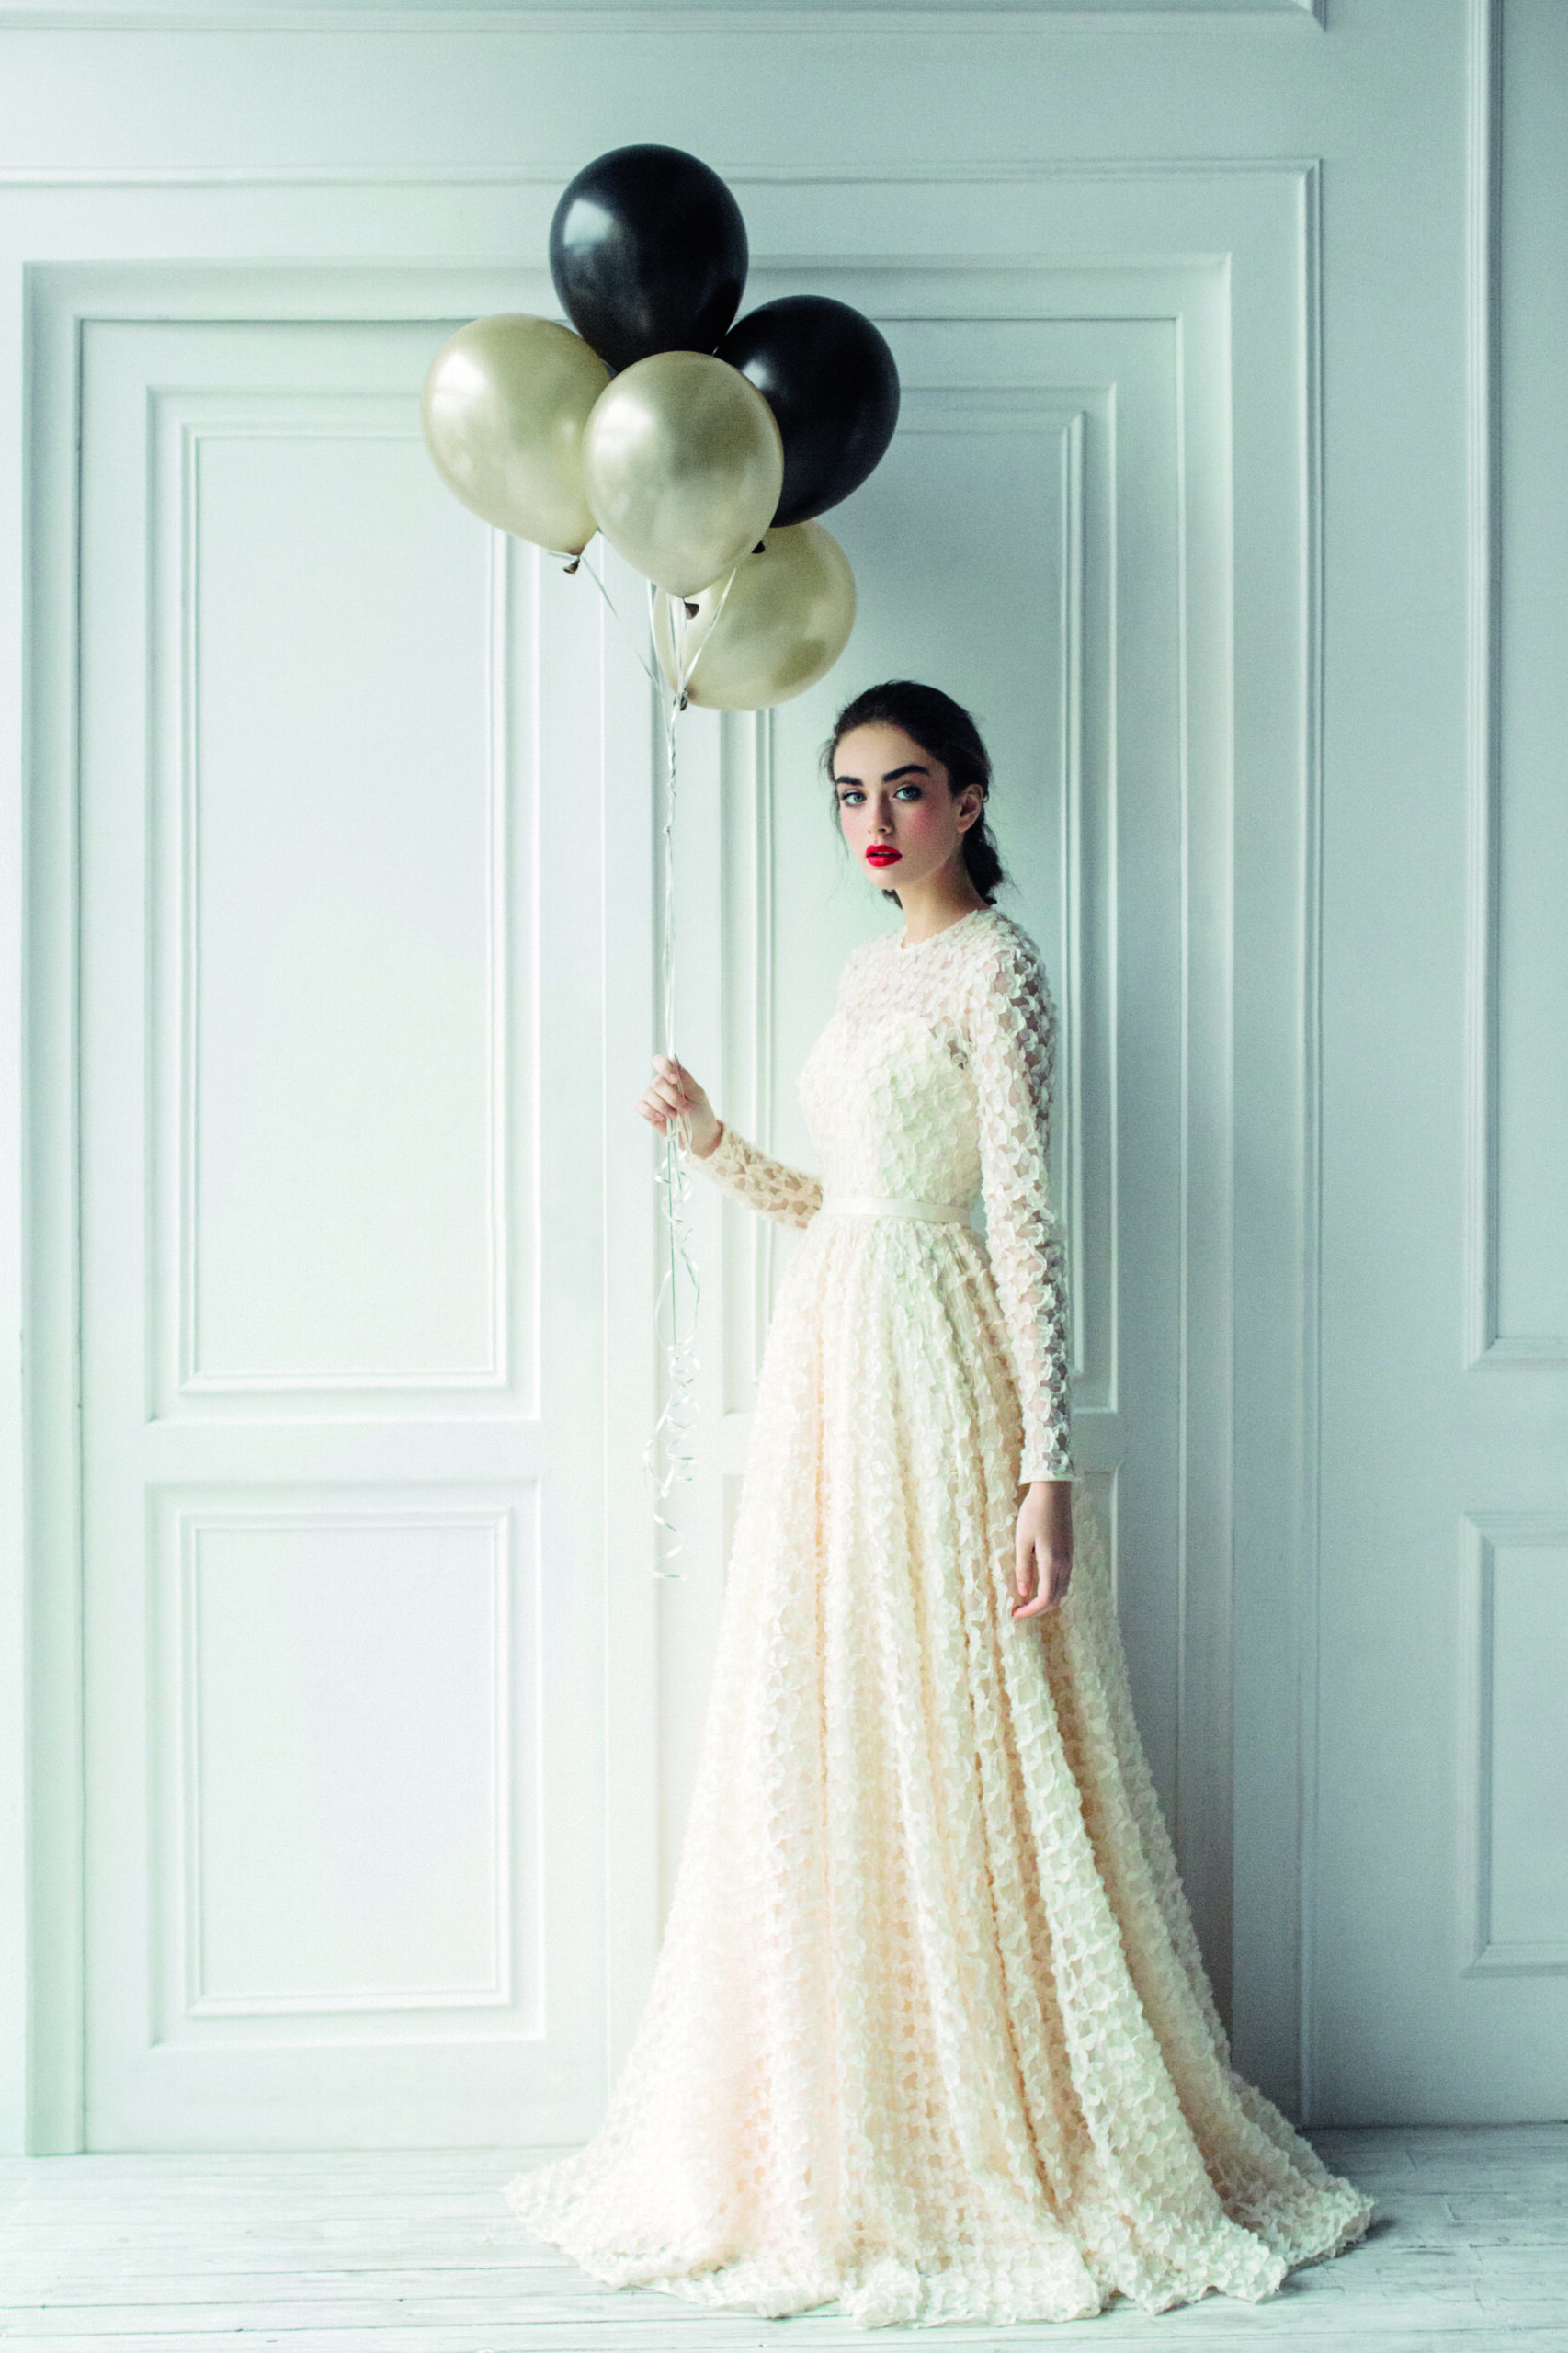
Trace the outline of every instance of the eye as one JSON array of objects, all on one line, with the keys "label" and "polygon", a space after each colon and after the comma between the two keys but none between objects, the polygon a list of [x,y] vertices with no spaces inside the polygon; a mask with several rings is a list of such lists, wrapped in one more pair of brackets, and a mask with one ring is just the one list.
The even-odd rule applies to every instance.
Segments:
[{"label": "eye", "polygon": [[896,789],[895,797],[901,797],[906,794],[915,799],[923,798],[923,790],[917,783],[905,783]]},{"label": "eye", "polygon": [[858,805],[865,797],[863,790],[858,787],[846,789],[840,793],[839,798],[841,806]]}]

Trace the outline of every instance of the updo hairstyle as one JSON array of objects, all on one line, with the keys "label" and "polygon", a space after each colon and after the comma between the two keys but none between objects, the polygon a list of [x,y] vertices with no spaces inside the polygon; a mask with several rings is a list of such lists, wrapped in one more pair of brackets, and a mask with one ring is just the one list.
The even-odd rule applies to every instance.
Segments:
[{"label": "updo hairstyle", "polygon": [[[840,741],[857,728],[880,722],[898,727],[947,770],[950,789],[955,794],[967,785],[979,785],[983,800],[981,813],[960,837],[966,872],[988,906],[1006,880],[984,810],[992,778],[992,763],[971,712],[937,688],[908,680],[892,680],[863,690],[840,710],[823,755],[823,767],[831,783]],[[832,803],[835,826],[839,821],[836,788]],[[881,894],[898,904],[898,892],[889,889]]]}]

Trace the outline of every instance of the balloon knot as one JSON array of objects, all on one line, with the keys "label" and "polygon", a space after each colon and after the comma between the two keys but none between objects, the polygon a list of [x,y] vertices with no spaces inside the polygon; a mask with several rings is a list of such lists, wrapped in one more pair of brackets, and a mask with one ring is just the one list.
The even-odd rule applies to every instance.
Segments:
[{"label": "balloon knot", "polygon": [[582,559],[580,555],[572,559],[564,567],[564,576],[573,576],[578,572]]},{"label": "balloon knot", "polygon": [[690,599],[683,599],[686,612],[688,618],[694,619],[698,617],[700,609],[699,602]]},{"label": "balloon knot", "polygon": [[756,555],[764,554],[767,551],[765,540],[759,540],[752,552]]},{"label": "balloon knot", "polygon": [[688,697],[683,690],[678,699],[677,710],[682,712],[686,711],[688,707]]}]

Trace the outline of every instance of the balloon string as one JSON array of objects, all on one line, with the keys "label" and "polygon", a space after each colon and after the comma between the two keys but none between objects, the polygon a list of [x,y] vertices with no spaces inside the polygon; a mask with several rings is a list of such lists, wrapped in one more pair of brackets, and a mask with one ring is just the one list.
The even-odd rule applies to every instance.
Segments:
[{"label": "balloon string", "polygon": [[[693,1256],[688,1205],[691,1179],[686,1158],[690,1143],[689,1119],[682,1112],[665,1123],[662,1173],[665,1249],[654,1321],[666,1334],[665,1396],[643,1453],[658,1540],[654,1574],[678,1579],[686,1574],[673,1565],[684,1550],[683,1539],[668,1510],[676,1483],[689,1483],[695,1475],[699,1363],[697,1329],[701,1284]],[[678,720],[685,702],[685,678],[678,672],[661,705],[665,747],[662,829],[662,900],[660,938],[660,1021],[665,1053],[679,1066],[675,1044],[676,956],[674,830],[678,785]]]},{"label": "balloon string", "polygon": [[[683,1153],[690,1142],[689,1120],[683,1112],[666,1121],[661,1167],[656,1176],[663,1197],[664,1250],[653,1314],[655,1336],[665,1334],[665,1397],[643,1451],[643,1466],[651,1486],[655,1535],[654,1575],[680,1581],[687,1572],[675,1566],[685,1547],[670,1509],[673,1488],[695,1478],[699,1366],[697,1332],[701,1284],[693,1252],[689,1214],[690,1176]],[[649,583],[649,638],[652,660],[645,658],[600,574],[584,559],[580,563],[629,642],[657,699],[665,745],[661,839],[662,899],[659,942],[659,1027],[665,1051],[675,1061],[676,946],[674,831],[678,783],[677,731],[688,672],[683,672],[671,619],[677,676],[666,684],[657,665],[655,587]]]},{"label": "balloon string", "polygon": [[[698,1328],[702,1287],[692,1247],[690,1217],[689,1118],[681,1112],[666,1121],[660,1182],[664,1210],[665,1248],[654,1313],[655,1334],[665,1332],[665,1398],[642,1453],[651,1488],[656,1534],[654,1575],[680,1582],[687,1573],[676,1566],[685,1544],[671,1513],[672,1489],[695,1478],[699,1373]],[[657,589],[652,582],[647,589],[651,662],[642,656],[598,571],[581,561],[613,618],[626,635],[658,699],[665,751],[661,832],[662,901],[659,948],[659,1018],[665,1052],[676,1064],[676,883],[674,834],[678,786],[678,725],[692,676],[724,608],[738,566],[727,577],[710,628],[689,662],[685,659],[688,629],[684,599],[670,595],[668,614],[674,676],[665,684],[659,671],[657,650]]]},{"label": "balloon string", "polygon": [[[740,567],[738,563],[727,575],[710,625],[689,665],[680,676],[677,692],[680,708],[685,709],[687,689],[707,647],[715,634]],[[690,618],[685,608],[685,600],[672,597],[671,625],[672,649],[678,668]],[[676,618],[677,607],[680,612],[680,619]]]},{"label": "balloon string", "polygon": [[621,630],[650,685],[662,699],[666,690],[664,682],[643,655],[633,634],[619,610],[601,574],[587,562],[585,551],[564,568],[569,574],[582,570],[596,586],[612,618]]},{"label": "balloon string", "polygon": [[[655,1313],[655,1324],[667,1316],[666,1395],[643,1454],[661,1545],[654,1574],[678,1579],[686,1574],[671,1565],[684,1551],[683,1540],[666,1508],[676,1482],[689,1483],[695,1475],[700,1280],[692,1252],[690,1221],[689,1119],[682,1112],[666,1123],[663,1174],[666,1253]],[[732,570],[715,610],[712,624],[689,663],[685,659],[687,619],[684,597],[669,595],[670,643],[675,675],[660,701],[666,751],[662,828],[661,1024],[665,1053],[679,1066],[676,1048],[676,889],[674,835],[678,778],[678,728],[692,676],[722,612],[735,574]],[[657,588],[648,584],[649,642],[657,660]]]}]

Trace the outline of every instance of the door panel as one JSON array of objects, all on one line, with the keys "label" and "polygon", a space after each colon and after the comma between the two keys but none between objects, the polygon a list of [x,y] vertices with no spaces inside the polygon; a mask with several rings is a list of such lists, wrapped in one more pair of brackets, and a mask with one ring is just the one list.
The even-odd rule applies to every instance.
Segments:
[{"label": "door panel", "polygon": [[846,865],[827,807],[816,757],[837,704],[883,676],[931,678],[978,713],[997,768],[990,812],[1012,886],[999,901],[1039,942],[1060,1015],[1053,1173],[1073,1257],[1074,1448],[1118,1538],[1119,1596],[1145,1736],[1166,1806],[1176,1809],[1176,1231],[1174,1178],[1179,1161],[1180,895],[1177,391],[1172,322],[888,320],[908,388],[895,449],[839,525],[862,587],[865,614],[848,653],[824,688],[776,713],[771,754],[784,787],[773,799],[777,1020],[772,1126],[787,1158],[808,1152],[793,1077],[832,1002],[844,945],[899,919]]},{"label": "door panel", "polygon": [[[872,480],[827,520],[856,567],[860,610],[848,651],[826,681],[769,713],[691,731],[683,823],[699,835],[710,812],[724,840],[716,875],[692,848],[680,908],[687,931],[716,903],[722,952],[691,973],[682,1031],[738,1127],[791,1162],[813,1162],[794,1091],[799,1065],[832,1007],[843,958],[852,943],[898,918],[846,865],[818,758],[838,705],[880,676],[928,677],[976,710],[997,764],[992,814],[1012,884],[1000,901],[1039,941],[1060,1012],[1054,1176],[1071,1253],[1075,1452],[1108,1528],[1140,1723],[1187,1868],[1216,1982],[1228,1987],[1230,1722],[1225,1694],[1199,1656],[1229,1617],[1229,1558],[1184,1529],[1183,1461],[1209,1441],[1184,1413],[1181,1185],[1188,1131],[1221,1116],[1195,1085],[1190,1041],[1199,1021],[1185,961],[1184,915],[1198,825],[1186,786],[1192,709],[1182,622],[1221,632],[1228,581],[1220,549],[1184,529],[1196,449],[1217,426],[1223,288],[1215,271],[1108,269],[997,275],[990,285],[935,267],[835,275],[835,290],[869,308],[894,346],[904,390],[898,437]],[[707,1219],[709,1411],[722,1435],[692,1511],[694,1575],[717,1580],[736,1503],[767,1314],[796,1238],[786,1228],[699,1199]],[[665,1752],[665,1870],[672,1869],[694,1756],[701,1674],[717,1595],[669,1594],[668,1688],[692,1701],[672,1710]]]},{"label": "door panel", "polygon": [[[1323,1759],[1317,1903],[1311,1933],[1319,2113],[1348,2121],[1553,2119],[1568,2113],[1568,1717],[1561,1699],[1568,1659],[1568,802],[1563,792],[1563,537],[1568,525],[1568,441],[1561,388],[1568,345],[1562,224],[1568,218],[1568,13],[1551,0],[1509,0],[1471,13],[1469,57],[1470,313],[1446,332],[1469,366],[1471,510],[1448,541],[1449,594],[1412,603],[1394,664],[1453,665],[1451,688],[1410,715],[1408,744],[1384,749],[1369,789],[1342,797],[1325,881],[1326,1019],[1335,1051],[1325,1070],[1325,1188]],[[1420,528],[1443,470],[1430,436],[1411,444],[1393,480],[1402,531]],[[1395,707],[1381,666],[1366,715]],[[1403,542],[1385,562],[1414,577]]]},{"label": "door panel", "polygon": [[93,325],[85,332],[83,446],[83,1355],[87,1771],[88,2144],[96,2147],[570,2136],[589,2127],[604,2089],[599,1533],[603,1478],[603,1206],[597,1154],[605,982],[595,967],[598,796],[540,792],[541,763],[562,707],[581,756],[601,733],[602,614],[531,550],[489,531],[439,484],[417,430],[418,385],[448,323]]}]

